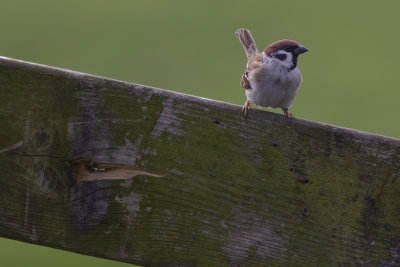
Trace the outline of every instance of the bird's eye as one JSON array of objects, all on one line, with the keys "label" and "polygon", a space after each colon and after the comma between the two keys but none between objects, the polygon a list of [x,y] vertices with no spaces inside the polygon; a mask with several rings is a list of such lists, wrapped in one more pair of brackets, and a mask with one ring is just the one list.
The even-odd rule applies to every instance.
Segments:
[{"label": "bird's eye", "polygon": [[287,57],[287,55],[285,54],[275,54],[275,57],[281,60],[282,61],[286,59]]}]

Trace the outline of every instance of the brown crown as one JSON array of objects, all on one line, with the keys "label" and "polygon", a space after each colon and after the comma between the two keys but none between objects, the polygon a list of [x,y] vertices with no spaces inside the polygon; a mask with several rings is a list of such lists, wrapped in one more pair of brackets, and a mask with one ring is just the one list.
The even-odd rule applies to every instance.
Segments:
[{"label": "brown crown", "polygon": [[265,48],[264,52],[267,56],[271,56],[274,53],[280,50],[288,48],[294,48],[299,46],[299,43],[296,42],[292,40],[279,40],[271,44]]}]

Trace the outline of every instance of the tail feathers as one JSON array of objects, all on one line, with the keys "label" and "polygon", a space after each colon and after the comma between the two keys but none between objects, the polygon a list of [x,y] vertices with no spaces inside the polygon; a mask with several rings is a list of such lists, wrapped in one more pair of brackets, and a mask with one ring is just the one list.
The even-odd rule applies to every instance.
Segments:
[{"label": "tail feathers", "polygon": [[259,54],[260,53],[257,48],[254,40],[252,36],[250,31],[246,29],[242,28],[243,29],[238,29],[235,33],[236,35],[239,39],[243,46],[247,56],[248,60],[253,57]]}]

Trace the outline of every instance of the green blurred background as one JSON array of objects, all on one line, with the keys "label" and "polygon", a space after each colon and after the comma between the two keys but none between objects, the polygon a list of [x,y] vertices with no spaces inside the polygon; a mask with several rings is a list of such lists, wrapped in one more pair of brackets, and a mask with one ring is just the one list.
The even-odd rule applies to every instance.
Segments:
[{"label": "green blurred background", "polygon": [[[68,1],[42,0],[2,0],[0,22],[0,55],[152,86],[242,105],[245,100],[244,90],[239,86],[239,81],[246,62],[245,54],[234,33],[237,28],[246,27],[251,30],[260,50],[277,39],[294,39],[311,50],[299,58],[299,66],[303,74],[303,83],[291,111],[298,117],[380,134],[400,138],[400,125],[398,121],[397,101],[400,97],[399,78],[400,63],[399,42],[399,1],[323,1],[319,0],[295,1],[231,1],[119,0],[110,1],[98,0],[72,0]],[[128,265],[30,245],[0,238],[0,266],[124,266]]]}]

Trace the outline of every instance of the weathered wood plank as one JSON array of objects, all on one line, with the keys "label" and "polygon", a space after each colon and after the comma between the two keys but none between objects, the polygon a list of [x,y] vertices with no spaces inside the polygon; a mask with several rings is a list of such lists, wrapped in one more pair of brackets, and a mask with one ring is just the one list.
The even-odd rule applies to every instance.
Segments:
[{"label": "weathered wood plank", "polygon": [[[247,121],[241,116],[239,106],[123,82],[0,57],[0,197],[0,236],[100,257],[149,266],[266,266],[381,265],[400,264],[400,140],[389,138],[295,118],[289,122],[284,116],[254,109]],[[94,164],[79,165],[84,157]]]}]

